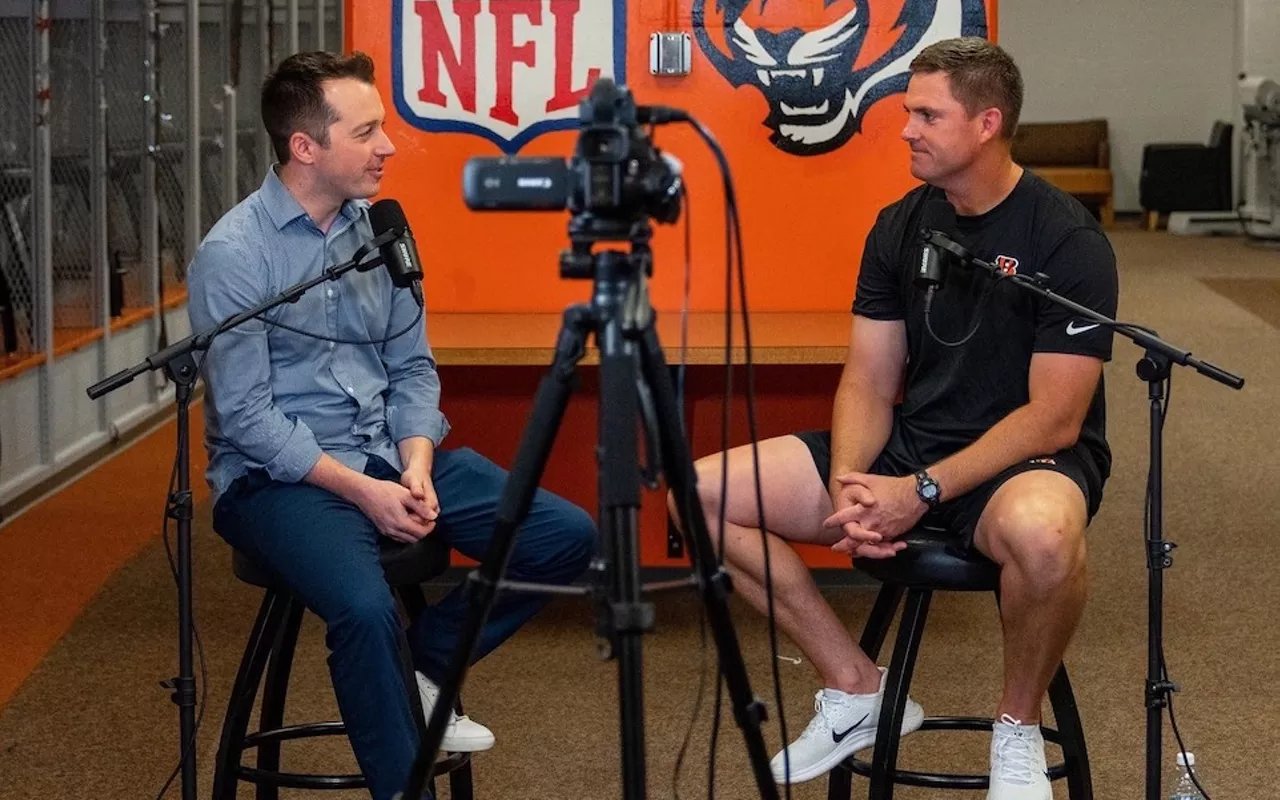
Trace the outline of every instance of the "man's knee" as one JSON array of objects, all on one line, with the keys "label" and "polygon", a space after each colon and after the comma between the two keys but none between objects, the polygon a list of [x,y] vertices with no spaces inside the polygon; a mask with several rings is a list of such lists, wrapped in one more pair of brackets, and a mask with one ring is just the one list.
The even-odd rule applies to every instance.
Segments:
[{"label": "man's knee", "polygon": [[512,567],[526,578],[559,583],[570,583],[585,572],[596,552],[598,544],[598,534],[594,520],[581,507],[552,495],[553,506],[550,517],[539,522],[547,534],[538,537],[536,545],[524,551],[524,555],[513,562]]},{"label": "man's knee", "polygon": [[985,513],[982,524],[986,550],[1002,567],[1013,566],[1034,579],[1036,584],[1048,587],[1060,585],[1076,577],[1085,565],[1084,518],[1073,502],[1051,494],[1025,492],[1000,498],[999,505],[991,509],[990,519]]},{"label": "man's knee", "polygon": [[[722,454],[717,453],[697,460],[694,464],[695,484],[688,487],[688,512],[695,513],[701,509],[709,531],[719,515],[721,472],[721,462]],[[667,501],[668,515],[679,530],[684,530],[681,508],[684,504],[673,489],[667,492]]]},{"label": "man's knee", "polygon": [[362,646],[372,638],[387,636],[395,637],[401,628],[394,601],[389,590],[384,587],[379,588],[359,591],[344,599],[336,608],[325,615],[328,628],[327,639],[330,649],[336,649],[344,645]]},{"label": "man's knee", "polygon": [[586,571],[598,548],[598,531],[594,521],[585,511],[578,506],[566,503],[568,507],[564,517],[564,558],[569,571],[574,578]]}]

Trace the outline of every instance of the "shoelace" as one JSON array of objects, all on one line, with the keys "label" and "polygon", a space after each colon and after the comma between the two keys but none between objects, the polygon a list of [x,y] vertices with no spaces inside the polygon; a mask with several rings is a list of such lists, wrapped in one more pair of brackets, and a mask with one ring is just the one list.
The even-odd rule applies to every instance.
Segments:
[{"label": "shoelace", "polygon": [[829,735],[833,727],[827,714],[828,710],[827,703],[823,690],[819,690],[815,695],[814,707],[816,714],[799,738],[806,739],[819,735]]},{"label": "shoelace", "polygon": [[[1000,765],[1000,780],[1019,785],[1029,785],[1034,777],[1036,766],[1033,745],[1019,729],[996,733],[996,755]],[[1004,713],[1001,718],[1000,723],[1013,726],[1021,725],[1020,721]]]}]

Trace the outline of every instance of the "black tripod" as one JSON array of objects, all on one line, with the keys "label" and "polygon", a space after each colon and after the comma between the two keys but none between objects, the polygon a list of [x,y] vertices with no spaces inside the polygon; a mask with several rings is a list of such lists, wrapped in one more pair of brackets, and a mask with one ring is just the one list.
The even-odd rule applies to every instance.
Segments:
[{"label": "black tripod", "polygon": [[[641,600],[644,591],[697,586],[706,607],[736,720],[742,729],[760,796],[778,798],[760,729],[766,711],[752,693],[728,608],[729,577],[718,565],[700,505],[693,501],[695,476],[683,434],[675,393],[654,327],[654,314],[646,288],[652,268],[647,220],[619,228],[584,214],[571,222],[572,251],[561,254],[562,277],[594,280],[592,302],[569,307],[564,313],[553,362],[539,386],[512,470],[499,503],[492,542],[480,567],[468,576],[472,597],[469,616],[432,713],[403,797],[418,800],[431,777],[444,731],[483,626],[499,589],[594,595],[598,598],[597,633],[608,642],[606,656],[618,659],[623,797],[634,800],[646,797],[641,636],[653,627],[654,606]],[[517,529],[529,510],[576,379],[575,366],[584,355],[588,333],[593,335],[600,353],[599,462],[599,516],[602,553],[595,566],[596,586],[586,590],[502,581]],[[638,516],[641,502],[636,423],[639,416],[651,445],[655,436],[661,471],[675,497],[681,498],[680,515],[696,577],[647,587],[639,583]],[[630,239],[633,250],[590,253],[593,242]]]},{"label": "black tripod", "polygon": [[924,240],[953,254],[964,264],[984,269],[996,279],[1010,281],[1036,295],[1067,308],[1080,317],[1109,327],[1131,340],[1145,351],[1136,368],[1138,377],[1147,382],[1150,402],[1150,449],[1148,507],[1148,521],[1145,544],[1149,576],[1148,597],[1148,672],[1145,689],[1146,721],[1146,800],[1161,800],[1162,714],[1177,687],[1165,675],[1163,652],[1163,570],[1172,566],[1171,552],[1177,545],[1163,538],[1162,487],[1163,426],[1165,410],[1165,384],[1170,379],[1172,363],[1191,367],[1201,374],[1234,389],[1243,388],[1244,379],[1199,359],[1159,338],[1153,331],[1134,325],[1121,323],[1045,289],[1045,275],[1005,275],[997,266],[975,257],[944,233],[925,230]]},{"label": "black tripod", "polygon": [[86,392],[91,399],[97,399],[126,384],[145,372],[163,370],[175,386],[177,441],[175,460],[176,480],[167,499],[166,518],[175,520],[177,532],[177,563],[175,569],[178,589],[179,629],[179,675],[162,683],[179,709],[181,761],[181,795],[184,800],[196,800],[195,731],[196,684],[194,679],[191,562],[191,524],[193,508],[190,478],[189,404],[199,373],[193,353],[207,350],[216,336],[286,302],[295,302],[309,289],[323,282],[335,280],[351,270],[367,271],[384,263],[381,257],[366,258],[367,254],[392,239],[397,232],[392,231],[375,238],[358,250],[350,261],[326,269],[318,276],[293,286],[272,299],[223,321],[214,330],[190,336],[149,355],[146,359],[89,387]]}]

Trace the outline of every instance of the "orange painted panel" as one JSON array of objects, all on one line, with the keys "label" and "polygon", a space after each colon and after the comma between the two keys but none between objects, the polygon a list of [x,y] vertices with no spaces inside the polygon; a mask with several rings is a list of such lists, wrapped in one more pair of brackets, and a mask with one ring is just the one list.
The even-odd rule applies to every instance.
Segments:
[{"label": "orange painted panel", "polygon": [[[832,310],[849,308],[863,242],[877,211],[912,187],[906,146],[898,137],[905,120],[899,92],[909,57],[927,42],[964,32],[995,36],[997,0],[396,0],[349,0],[347,45],[373,56],[388,113],[387,129],[398,148],[382,190],[404,205],[426,264],[426,293],[431,311],[554,311],[586,295],[588,286],[558,278],[558,252],[567,245],[567,212],[470,213],[462,202],[461,173],[467,158],[519,150],[519,155],[570,156],[577,140],[576,110],[567,103],[596,70],[623,79],[639,102],[688,109],[717,137],[732,168],[744,231],[750,307],[755,310]],[[691,308],[711,311],[723,307],[724,264],[723,199],[717,168],[710,153],[687,125],[660,128],[655,141],[684,162],[695,224]],[[655,237],[654,306],[677,310],[683,302],[683,230],[662,225]],[[673,23],[694,34],[692,71],[687,77],[656,77],[649,74],[649,34]],[[572,127],[528,137],[547,124]]]}]

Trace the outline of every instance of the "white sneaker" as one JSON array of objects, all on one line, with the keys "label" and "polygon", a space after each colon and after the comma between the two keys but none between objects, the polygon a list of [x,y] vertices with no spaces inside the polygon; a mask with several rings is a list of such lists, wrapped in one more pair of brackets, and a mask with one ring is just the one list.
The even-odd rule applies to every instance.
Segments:
[{"label": "white sneaker", "polygon": [[[492,732],[486,727],[472,720],[466,715],[460,716],[451,711],[449,721],[439,749],[443,752],[476,752],[488,750],[494,746],[495,738]],[[416,672],[417,679],[425,718],[429,721],[436,701],[441,690],[421,672]]]},{"label": "white sneaker", "polygon": [[990,754],[991,767],[990,784],[987,800],[1052,800],[1052,790],[1048,779],[1044,742],[1039,725],[1025,725],[1005,713],[993,726],[993,736]]},{"label": "white sneaker", "polygon": [[[772,759],[771,767],[775,782],[796,784],[814,779],[824,775],[853,753],[874,746],[887,671],[881,667],[881,686],[876,694],[851,694],[828,688],[815,693],[815,715],[800,737]],[[923,708],[909,697],[905,706],[901,734],[906,735],[920,728],[924,718]],[[789,754],[790,777],[788,782],[786,758]]]}]

